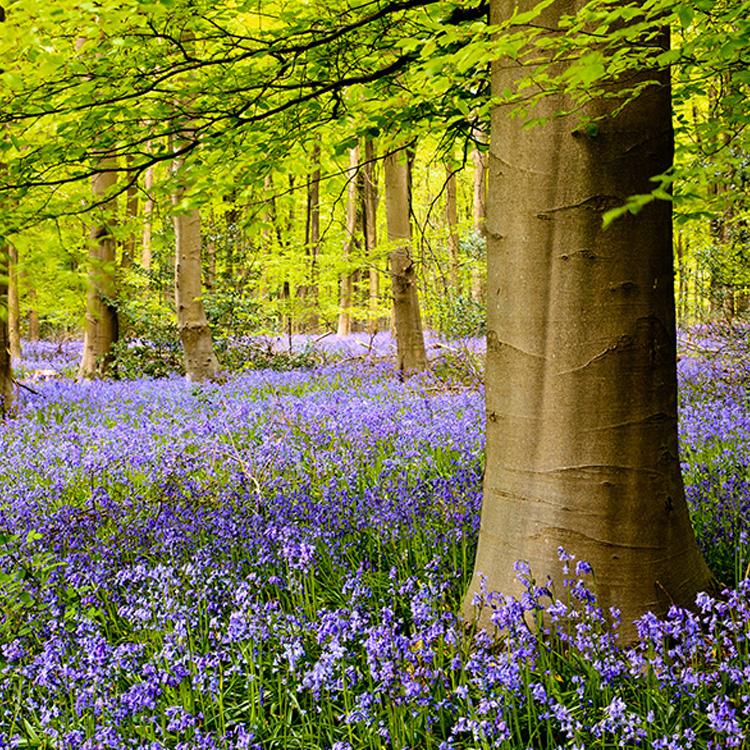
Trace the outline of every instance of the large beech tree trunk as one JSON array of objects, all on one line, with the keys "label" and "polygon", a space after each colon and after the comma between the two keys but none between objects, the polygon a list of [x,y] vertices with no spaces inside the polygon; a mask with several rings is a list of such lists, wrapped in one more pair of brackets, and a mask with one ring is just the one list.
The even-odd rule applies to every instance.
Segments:
[{"label": "large beech tree trunk", "polygon": [[359,181],[358,169],[359,165],[359,146],[350,150],[346,214],[346,237],[343,254],[347,267],[340,279],[340,300],[337,330],[337,336],[348,336],[351,332],[351,309],[353,301],[354,283],[354,277],[348,266],[350,262],[352,252],[356,247],[357,243],[356,234],[357,230]]},{"label": "large beech tree trunk", "polygon": [[[650,191],[649,178],[671,166],[673,138],[668,73],[647,72],[662,85],[649,87],[620,113],[600,121],[597,129],[581,132],[577,116],[552,117],[571,103],[551,95],[534,114],[549,117],[546,125],[526,129],[498,108],[493,114],[487,227],[489,246],[488,325],[486,384],[487,436],[484,500],[474,578],[464,608],[471,615],[471,597],[484,573],[490,590],[518,591],[513,562],[527,560],[537,581],[549,574],[562,592],[558,546],[593,564],[600,604],[621,608],[625,638],[633,638],[632,621],[648,610],[662,614],[671,604],[690,605],[698,591],[712,585],[712,577],[697,548],[684,497],[677,443],[677,402],[671,205],[660,200],[602,230],[602,213],[629,195]],[[493,90],[499,94],[528,72],[505,59],[493,67]],[[561,14],[576,14],[578,2],[556,2],[535,23],[554,29]],[[583,117],[607,116],[619,102],[597,99],[586,107]],[[517,5],[509,0],[491,0],[493,23],[509,16]]]},{"label": "large beech tree trunk", "polygon": [[[84,347],[78,375],[80,379],[88,379],[107,374],[111,366],[112,348],[118,337],[118,317],[114,301],[116,292],[115,269],[115,240],[110,229],[114,214],[114,201],[107,201],[102,209],[97,221],[91,226],[89,242],[89,262],[87,303],[84,333]],[[116,172],[105,169],[113,164],[102,163],[103,171],[92,177],[92,191],[95,201],[101,200],[115,184],[117,177]]]},{"label": "large beech tree trunk", "polygon": [[416,284],[416,275],[411,253],[411,231],[409,211],[409,180],[406,153],[402,150],[386,157],[384,161],[388,239],[392,246],[390,254],[390,266],[393,301],[393,314],[396,334],[399,369],[403,371],[414,371],[426,369],[427,363]]}]

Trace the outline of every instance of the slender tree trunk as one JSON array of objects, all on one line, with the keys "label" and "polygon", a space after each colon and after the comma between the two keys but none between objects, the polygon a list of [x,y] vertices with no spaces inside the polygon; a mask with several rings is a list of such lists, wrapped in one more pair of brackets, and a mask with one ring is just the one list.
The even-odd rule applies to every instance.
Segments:
[{"label": "slender tree trunk", "polygon": [[686,242],[685,244],[683,233],[679,232],[676,238],[676,248],[677,260],[678,282],[677,319],[678,325],[685,325],[688,313],[688,267],[686,257]]},{"label": "slender tree trunk", "polygon": [[[219,368],[202,300],[201,267],[201,224],[200,213],[197,208],[173,215],[175,238],[175,300],[179,333],[183,349],[187,379],[192,382],[199,382],[215,378]],[[173,195],[174,205],[178,204],[182,196],[183,190],[178,188]]]},{"label": "slender tree trunk", "polygon": [[0,418],[4,418],[12,413],[13,403],[13,384],[12,363],[10,353],[10,339],[8,323],[8,287],[7,283],[10,248],[6,246],[0,245]]},{"label": "slender tree trunk", "polygon": [[316,140],[312,148],[311,159],[313,166],[313,170],[308,179],[307,188],[307,216],[305,246],[308,259],[308,278],[303,288],[300,289],[300,296],[305,298],[308,308],[306,312],[307,324],[310,329],[316,330],[319,324],[318,309],[318,257],[320,241],[320,209],[321,149],[319,140]]},{"label": "slender tree trunk", "polygon": [[404,150],[386,157],[384,161],[388,239],[393,248],[390,253],[390,265],[393,300],[393,309],[397,343],[398,362],[400,371],[414,371],[426,369],[427,363],[416,284],[415,268],[411,255],[411,231],[409,209],[409,179]]},{"label": "slender tree trunk", "polygon": [[[126,222],[128,229],[128,233],[122,247],[122,257],[121,264],[122,268],[128,268],[134,263],[137,243],[136,232],[136,223],[138,215],[139,202],[138,197],[138,186],[135,182],[126,190],[126,204],[125,208]],[[132,164],[132,157],[128,157],[128,165]]]},{"label": "slender tree trunk", "polygon": [[348,193],[347,197],[346,240],[344,245],[343,256],[347,266],[340,280],[340,300],[337,332],[338,336],[348,336],[351,332],[351,310],[353,298],[353,275],[348,266],[350,262],[352,252],[356,245],[356,238],[358,210],[359,177],[358,173],[359,161],[359,146],[350,150]]},{"label": "slender tree trunk", "polygon": [[[5,241],[4,237],[0,234],[0,419],[11,413],[13,397],[13,384],[12,365],[10,353],[10,337],[8,325],[8,292],[7,281],[10,262],[10,248]],[[5,21],[6,15],[4,5],[0,5],[0,24]],[[5,171],[5,165],[0,163],[0,172]]]},{"label": "slender tree trunk", "polygon": [[365,164],[363,168],[363,225],[366,255],[368,260],[368,331],[372,335],[378,331],[378,312],[380,292],[380,276],[376,257],[377,241],[377,185],[375,179],[375,153],[374,142],[370,139],[365,140]]},{"label": "slender tree trunk", "polygon": [[[115,241],[111,231],[115,209],[114,200],[109,200],[99,214],[98,222],[91,227],[89,242],[89,267],[87,304],[84,333],[84,347],[78,375],[79,379],[88,379],[107,374],[111,366],[113,345],[118,340],[118,317],[115,302],[116,290],[115,269]],[[116,183],[117,175],[115,171],[103,171],[92,177],[92,191],[95,200],[100,201]],[[101,164],[104,170],[115,164],[110,161]]]},{"label": "slender tree trunk", "polygon": [[[215,378],[220,370],[214,350],[212,338],[202,299],[202,239],[200,210],[194,208],[174,211],[172,217],[175,236],[175,264],[174,287],[177,322],[183,350],[187,381],[200,382]],[[185,186],[179,182],[172,194],[172,202],[176,208],[185,194]],[[175,146],[195,136],[187,126],[175,141]],[[172,166],[176,176],[180,179],[182,160],[175,159]]]},{"label": "slender tree trunk", "polygon": [[448,242],[450,262],[449,273],[449,279],[453,294],[459,294],[459,238],[458,231],[456,178],[455,173],[450,166],[446,165],[445,201],[445,214],[448,231]]},{"label": "slender tree trunk", "polygon": [[34,342],[38,341],[40,337],[40,325],[38,313],[36,306],[37,297],[36,290],[32,287],[29,291],[28,331],[28,337],[29,341]]},{"label": "slender tree trunk", "polygon": [[144,190],[146,197],[144,201],[143,212],[142,248],[141,253],[141,264],[144,270],[149,271],[151,270],[153,255],[152,242],[153,217],[155,205],[152,193],[154,181],[154,171],[153,167],[149,167],[146,171],[144,177]]},{"label": "slender tree trunk", "polygon": [[8,318],[9,340],[9,348],[11,359],[19,360],[21,357],[20,311],[19,298],[19,288],[18,255],[17,250],[12,244],[8,246]]},{"label": "slender tree trunk", "polygon": [[[627,215],[602,231],[602,213],[626,196],[650,191],[649,178],[671,166],[672,136],[669,72],[645,71],[648,80],[660,79],[617,115],[610,114],[619,101],[596,99],[575,115],[552,116],[572,106],[560,96],[550,96],[533,114],[548,118],[545,125],[525,129],[520,119],[507,117],[498,107],[493,115],[487,230],[489,242],[488,331],[486,382],[487,446],[484,498],[475,573],[464,611],[470,615],[472,593],[480,589],[480,574],[487,576],[487,588],[508,593],[520,590],[514,574],[514,561],[527,560],[537,581],[551,575],[559,593],[563,587],[557,551],[560,546],[593,565],[600,605],[621,608],[624,639],[634,638],[633,620],[648,610],[663,614],[671,604],[691,605],[697,592],[712,584],[712,577],[698,550],[685,503],[677,443],[677,401],[671,205],[663,200],[648,205],[636,216]],[[504,59],[493,66],[493,91],[500,93],[530,71]],[[536,19],[541,28],[556,28],[561,13],[575,15],[579,2],[562,0]],[[533,1],[491,0],[492,23],[533,6]],[[579,118],[606,116],[593,136],[578,129]]]},{"label": "slender tree trunk", "polygon": [[[487,154],[474,147],[472,151],[472,159],[474,166],[473,193],[473,229],[479,235],[485,238],[487,166]],[[475,263],[472,268],[471,277],[471,294],[473,301],[481,303],[482,299],[483,274],[479,265]],[[475,137],[484,143],[484,135],[475,129]]]}]

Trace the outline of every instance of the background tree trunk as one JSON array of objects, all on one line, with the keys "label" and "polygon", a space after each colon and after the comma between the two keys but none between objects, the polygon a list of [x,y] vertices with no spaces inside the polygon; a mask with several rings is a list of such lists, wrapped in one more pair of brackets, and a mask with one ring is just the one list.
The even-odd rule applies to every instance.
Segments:
[{"label": "background tree trunk", "polygon": [[460,291],[459,284],[459,248],[460,244],[458,230],[456,176],[450,165],[446,165],[445,202],[445,214],[448,231],[448,244],[450,260],[449,279],[453,295],[458,295]]},{"label": "background tree trunk", "polygon": [[10,353],[10,340],[8,322],[8,288],[7,281],[10,250],[9,246],[0,246],[0,418],[4,418],[11,412],[13,404],[13,386],[12,365]]},{"label": "background tree trunk", "polygon": [[425,370],[427,363],[416,284],[415,268],[411,255],[411,231],[409,209],[409,181],[406,154],[403,150],[386,157],[384,161],[388,239],[392,246],[390,258],[394,321],[396,333],[399,369],[403,371]]},{"label": "background tree trunk", "polygon": [[[111,231],[115,208],[114,201],[108,200],[100,212],[99,221],[91,227],[89,242],[89,270],[83,353],[78,375],[79,379],[88,379],[107,374],[111,365],[113,344],[118,340],[118,318],[115,303],[116,290],[115,269],[115,241]],[[105,170],[114,165],[111,161],[102,163],[103,171],[92,177],[92,192],[95,200],[101,200],[115,184],[117,179],[116,172]]]},{"label": "background tree trunk", "polygon": [[356,237],[357,227],[359,195],[359,146],[350,150],[349,173],[349,181],[347,191],[346,222],[346,239],[343,251],[343,256],[347,266],[340,280],[340,300],[337,332],[338,336],[348,336],[351,332],[351,309],[353,301],[353,275],[349,267],[352,252],[357,243]]},{"label": "background tree trunk", "polygon": [[[487,154],[474,147],[472,151],[472,159],[474,166],[473,193],[473,229],[479,235],[485,238],[487,166]],[[474,301],[481,303],[483,298],[482,290],[483,282],[483,276],[480,265],[475,263],[472,268],[471,277],[471,296]],[[475,128],[474,135],[481,142],[485,142],[484,134]]]},{"label": "background tree trunk", "polygon": [[146,171],[144,177],[144,191],[146,196],[144,201],[143,210],[143,224],[142,239],[141,264],[144,270],[151,271],[152,261],[152,239],[153,217],[155,205],[152,193],[154,181],[154,171],[153,167],[149,167]]},{"label": "background tree trunk", "polygon": [[378,329],[378,312],[380,292],[380,275],[376,256],[377,242],[377,186],[375,178],[375,149],[372,139],[365,139],[365,163],[363,167],[363,225],[366,255],[368,262],[368,332],[373,335]]},{"label": "background tree trunk", "polygon": [[[126,191],[125,219],[127,226],[127,235],[122,245],[122,249],[121,268],[129,268],[135,261],[135,257],[137,241],[136,231],[139,205],[138,194],[138,186],[135,182]],[[132,164],[133,158],[131,155],[127,160],[129,166]]]},{"label": "background tree trunk", "polygon": [[19,292],[18,254],[16,249],[12,244],[8,246],[8,324],[9,348],[11,359],[19,360],[22,354],[21,349],[20,315]]},{"label": "background tree trunk", "polygon": [[[556,112],[572,109],[560,96],[549,96],[533,114],[549,118],[546,125],[524,129],[522,121],[496,109],[493,115],[487,228],[489,245],[487,391],[487,453],[481,528],[473,583],[465,604],[467,615],[482,573],[490,590],[518,591],[513,562],[527,560],[537,581],[551,574],[559,593],[563,583],[556,549],[560,546],[593,565],[600,605],[621,608],[625,639],[633,637],[632,621],[648,610],[663,614],[671,604],[691,605],[697,592],[711,585],[712,577],[697,548],[684,497],[677,443],[677,401],[671,204],[660,200],[602,230],[602,213],[626,196],[650,191],[649,177],[668,169],[673,155],[669,74],[647,70],[648,80],[660,79],[661,87],[651,86],[620,113],[600,121],[594,133],[579,131],[580,118],[608,116],[618,101],[596,99],[578,116],[553,117]],[[493,91],[501,92],[530,72],[505,59],[493,67]],[[561,14],[575,14],[579,3],[563,0],[534,22],[553,29]],[[492,0],[493,23],[508,16],[516,6],[508,0]]]},{"label": "background tree trunk", "polygon": [[[179,333],[184,353],[186,376],[190,382],[199,382],[216,377],[219,368],[202,300],[201,267],[201,222],[199,209],[193,209],[173,216],[175,236],[175,300]],[[173,196],[174,205],[179,203],[184,190],[178,189]]]},{"label": "background tree trunk", "polygon": [[29,341],[35,342],[39,340],[40,336],[40,324],[38,312],[36,308],[37,295],[35,290],[32,286],[28,291],[29,300],[28,323],[28,337]]}]

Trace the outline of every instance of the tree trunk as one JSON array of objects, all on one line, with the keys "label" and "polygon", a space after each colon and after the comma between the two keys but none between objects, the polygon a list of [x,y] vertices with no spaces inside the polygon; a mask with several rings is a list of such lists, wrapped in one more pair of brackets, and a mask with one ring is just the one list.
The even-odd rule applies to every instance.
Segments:
[{"label": "tree trunk", "polygon": [[460,293],[459,284],[459,237],[457,227],[458,223],[457,212],[457,194],[455,173],[451,167],[446,164],[445,203],[445,214],[448,233],[448,242],[450,262],[449,271],[449,279],[453,295]]},{"label": "tree trunk", "polygon": [[36,308],[37,295],[36,290],[32,287],[29,291],[28,331],[28,337],[29,341],[34,342],[38,341],[40,337],[40,324],[38,312]]},{"label": "tree trunk", "polygon": [[6,246],[0,246],[0,419],[7,416],[12,412],[13,402],[13,386],[12,363],[10,353],[10,339],[8,323],[8,287],[7,283],[10,248]]},{"label": "tree trunk", "polygon": [[[122,247],[122,251],[121,268],[129,268],[134,263],[137,240],[136,237],[136,222],[138,215],[139,200],[138,199],[138,186],[135,182],[126,190],[126,205],[125,210],[127,229],[128,233]],[[132,163],[133,159],[131,155],[127,160],[129,167]]]},{"label": "tree trunk", "polygon": [[358,212],[359,160],[359,146],[350,150],[348,194],[347,193],[346,237],[343,252],[344,261],[347,265],[340,279],[340,300],[337,332],[338,336],[348,336],[351,332],[351,312],[353,293],[353,275],[349,267],[352,251],[356,246],[357,242],[356,237]]},{"label": "tree trunk", "polygon": [[20,314],[19,295],[18,253],[16,249],[12,244],[8,246],[8,321],[9,351],[12,360],[20,360],[21,356]]},{"label": "tree trunk", "polygon": [[[184,355],[186,376],[190,382],[199,382],[215,378],[219,368],[202,300],[201,267],[201,226],[200,213],[197,208],[172,216],[175,234],[175,298],[178,327]],[[172,197],[175,205],[180,201],[183,191],[179,188]]]},{"label": "tree trunk", "polygon": [[149,167],[146,171],[144,177],[144,189],[146,196],[143,208],[143,222],[141,264],[144,270],[151,270],[153,256],[152,255],[152,239],[153,217],[155,204],[152,196],[152,192],[154,180],[154,167]]},{"label": "tree trunk", "polygon": [[[88,379],[107,374],[111,366],[113,344],[118,340],[118,318],[115,303],[116,290],[115,269],[115,242],[111,229],[115,207],[111,199],[102,208],[98,222],[91,226],[89,244],[89,262],[87,304],[84,334],[84,347],[78,375],[79,379]],[[116,183],[117,175],[115,171],[102,171],[92,177],[92,191],[95,200],[100,201]],[[102,169],[113,166],[113,162],[103,162]]]},{"label": "tree trunk", "polygon": [[[473,227],[476,234],[485,238],[487,165],[487,154],[474,147],[472,154],[472,158],[474,166],[473,195]],[[471,277],[471,294],[473,301],[481,303],[482,298],[483,275],[481,265],[475,262],[472,268]],[[475,129],[474,134],[477,139],[484,143],[484,135]]]},{"label": "tree trunk", "polygon": [[378,331],[378,312],[380,292],[380,276],[376,257],[377,239],[377,186],[375,180],[375,153],[374,144],[371,139],[365,139],[365,164],[363,168],[363,225],[366,255],[368,260],[368,331],[371,335]]},{"label": "tree trunk", "polygon": [[[497,107],[493,115],[487,228],[489,244],[488,325],[486,380],[487,437],[484,500],[475,573],[463,611],[472,614],[471,599],[484,573],[489,590],[519,591],[513,563],[525,559],[537,581],[550,574],[559,593],[563,588],[557,550],[560,546],[593,565],[600,605],[621,608],[624,639],[634,638],[633,620],[648,610],[663,614],[672,603],[690,606],[697,592],[712,584],[712,577],[697,547],[684,497],[677,442],[677,401],[671,204],[660,200],[602,230],[602,213],[627,196],[651,191],[650,177],[671,166],[673,140],[668,72],[646,71],[647,80],[660,79],[615,116],[616,98],[593,100],[580,115],[552,116],[571,107],[561,96],[550,96],[533,112],[548,123],[529,129]],[[493,67],[493,91],[501,93],[530,71],[504,59]],[[556,28],[560,14],[575,14],[579,3],[566,0],[547,10],[535,22],[543,28]],[[510,15],[517,6],[509,0],[491,0],[493,24]],[[577,129],[581,119],[607,116],[593,133]]]},{"label": "tree trunk", "polygon": [[678,277],[677,320],[679,326],[685,325],[688,314],[688,266],[686,258],[686,252],[687,248],[684,239],[683,232],[678,232],[676,239],[677,269]]},{"label": "tree trunk", "polygon": [[414,371],[426,369],[427,364],[416,283],[415,267],[411,255],[411,231],[409,209],[409,179],[405,150],[387,156],[384,160],[388,238],[391,245],[390,260],[394,319],[397,343],[398,364],[401,371]]},{"label": "tree trunk", "polygon": [[307,220],[305,244],[308,261],[308,279],[303,288],[299,290],[306,301],[308,309],[305,316],[308,328],[315,331],[319,326],[318,305],[318,256],[320,241],[320,209],[321,149],[319,139],[313,145],[311,156],[313,170],[308,179],[307,188]]}]

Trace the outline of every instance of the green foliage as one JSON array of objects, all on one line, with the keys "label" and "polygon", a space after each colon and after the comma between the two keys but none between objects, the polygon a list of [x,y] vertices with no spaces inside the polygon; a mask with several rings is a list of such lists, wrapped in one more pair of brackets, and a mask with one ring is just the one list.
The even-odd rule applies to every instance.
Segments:
[{"label": "green foliage", "polygon": [[238,337],[234,338],[228,337],[217,341],[217,352],[223,366],[228,370],[234,372],[240,372],[257,369],[268,369],[278,371],[289,371],[297,369],[308,369],[323,363],[326,358],[325,353],[315,349],[311,343],[301,349],[293,350],[278,349],[272,340],[266,340]]},{"label": "green foliage", "polygon": [[450,338],[461,338],[486,335],[486,310],[483,304],[473,299],[468,294],[460,294],[453,296],[446,296],[438,298],[436,305],[436,316],[437,330],[442,334]]},{"label": "green foliage", "polygon": [[113,350],[113,370],[119,378],[129,379],[144,377],[164,377],[178,373],[184,375],[184,362],[174,312],[165,304],[163,299],[153,294],[145,294],[143,289],[141,294],[122,298],[118,305],[118,313],[120,325],[120,337]]}]

